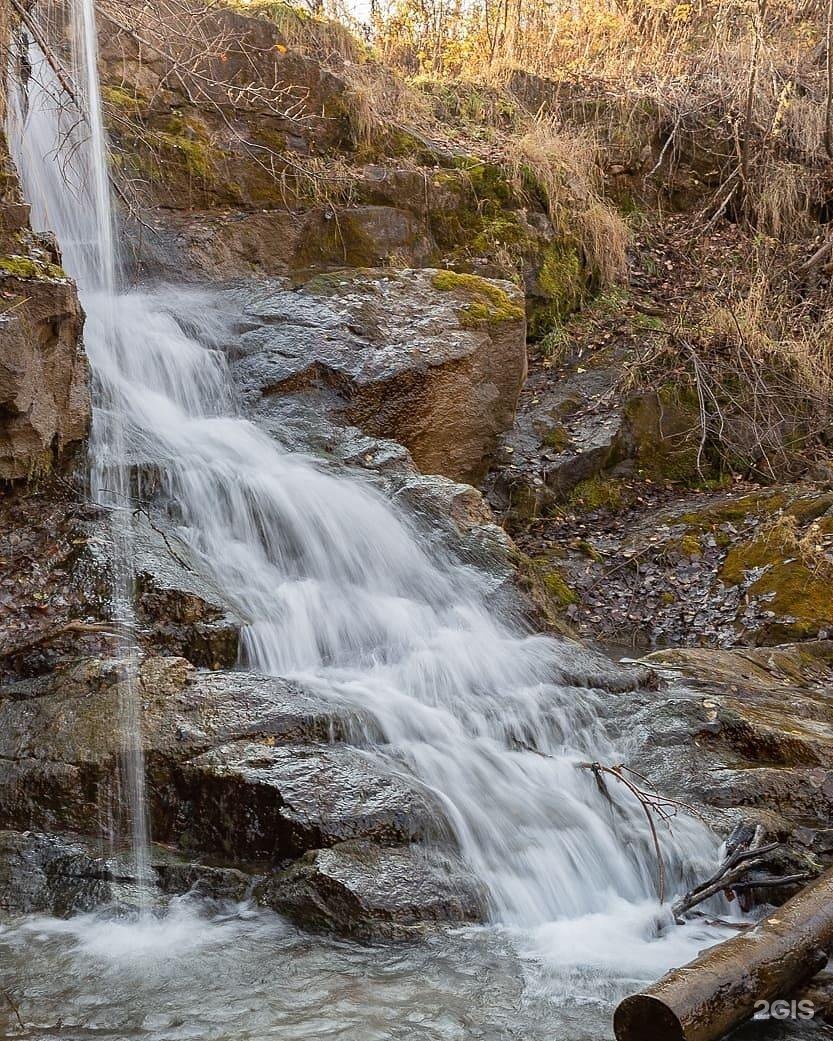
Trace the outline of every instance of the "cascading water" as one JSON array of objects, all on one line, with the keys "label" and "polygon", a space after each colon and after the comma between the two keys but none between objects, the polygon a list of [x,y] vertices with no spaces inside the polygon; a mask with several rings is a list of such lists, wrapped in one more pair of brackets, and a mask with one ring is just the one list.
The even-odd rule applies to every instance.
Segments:
[{"label": "cascading water", "polygon": [[[371,716],[384,741],[379,750],[437,794],[471,869],[489,886],[495,919],[519,930],[590,917],[632,920],[636,906],[650,909],[657,867],[640,806],[617,791],[618,823],[580,760],[616,761],[622,757],[606,732],[601,711],[606,695],[600,690],[578,689],[563,678],[581,671],[580,651],[573,645],[525,633],[493,612],[490,583],[480,573],[425,546],[410,522],[364,480],[332,474],[308,457],[286,452],[255,425],[233,414],[230,378],[218,339],[222,321],[209,300],[160,290],[129,292],[118,289],[97,78],[92,0],[76,0],[76,28],[88,122],[66,135],[67,102],[49,66],[35,54],[28,88],[13,84],[9,138],[36,226],[55,231],[87,312],[85,342],[94,376],[93,489],[110,508],[122,571],[114,599],[126,661],[131,658],[129,461],[138,461],[161,472],[180,531],[219,590],[248,622],[243,643],[246,667],[294,679]],[[135,690],[125,710],[137,873],[147,876],[147,825],[141,793],[141,746]],[[708,856],[713,842],[698,824],[680,817],[669,878],[681,881],[686,865]]]}]

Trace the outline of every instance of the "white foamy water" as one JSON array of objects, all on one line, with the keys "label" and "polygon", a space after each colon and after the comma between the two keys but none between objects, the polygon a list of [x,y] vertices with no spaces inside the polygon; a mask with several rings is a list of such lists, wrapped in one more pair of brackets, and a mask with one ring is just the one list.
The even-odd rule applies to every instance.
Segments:
[{"label": "white foamy water", "polygon": [[[658,938],[655,858],[641,806],[614,786],[615,814],[580,761],[620,762],[624,751],[609,738],[604,722],[605,691],[574,687],[567,679],[592,666],[578,646],[525,632],[495,611],[489,579],[423,542],[412,523],[363,478],[330,472],[311,457],[286,452],[256,426],[233,412],[233,386],[221,349],[225,323],[210,295],[166,289],[120,290],[107,198],[102,137],[76,121],[49,68],[32,50],[34,70],[26,100],[13,84],[8,136],[36,227],[55,231],[87,314],[85,342],[94,378],[93,495],[113,507],[127,568],[130,555],[127,460],[151,467],[163,475],[164,498],[207,575],[248,624],[243,641],[245,667],[291,678],[370,715],[384,740],[380,750],[439,796],[470,869],[489,887],[493,918],[530,963],[604,977],[631,970],[647,977],[703,947],[703,935],[686,929]],[[716,842],[700,825],[682,815],[664,838],[670,887],[682,888],[686,874],[710,861]],[[92,917],[80,925],[41,927],[45,946],[63,943],[100,920]],[[129,749],[141,750],[136,704],[124,710]],[[93,938],[70,948],[94,956],[107,955]],[[140,808],[134,810],[134,838],[141,845],[146,824]],[[145,931],[186,925],[174,919],[144,924]],[[90,71],[89,20],[80,19]],[[97,97],[96,77],[89,75],[86,89]],[[127,579],[116,600],[130,593]],[[197,934],[209,926],[197,918]]]}]

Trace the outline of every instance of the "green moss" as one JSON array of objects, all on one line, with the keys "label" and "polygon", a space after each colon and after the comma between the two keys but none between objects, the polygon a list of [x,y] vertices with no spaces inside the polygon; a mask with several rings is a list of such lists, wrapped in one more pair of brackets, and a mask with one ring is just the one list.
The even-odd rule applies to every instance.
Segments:
[{"label": "green moss", "polygon": [[0,275],[25,279],[63,279],[67,277],[63,269],[58,265],[41,261],[21,255],[12,254],[0,258]]},{"label": "green moss", "polygon": [[487,253],[494,249],[496,245],[507,247],[513,252],[523,251],[532,245],[529,231],[518,215],[510,213],[484,219],[480,230],[473,238],[471,242],[472,248],[478,252]]},{"label": "green moss", "polygon": [[559,452],[563,451],[569,446],[570,442],[569,434],[564,426],[558,426],[547,432],[541,438],[542,444]]},{"label": "green moss", "polygon": [[491,213],[498,214],[502,206],[515,200],[515,194],[504,170],[500,165],[483,161],[472,157],[464,157],[453,160],[454,168],[466,171],[472,188],[480,203],[488,208]]},{"label": "green moss", "polygon": [[604,558],[601,552],[590,542],[586,540],[579,540],[576,548],[591,560],[597,563],[602,562]]},{"label": "green moss", "polygon": [[451,271],[442,271],[434,275],[431,282],[435,289],[444,292],[453,292],[469,297],[469,302],[458,312],[461,326],[468,327],[512,321],[521,321],[525,316],[524,308],[512,301],[507,292],[489,281],[479,276]]},{"label": "green moss", "polygon": [[138,114],[143,102],[139,97],[120,86],[112,86],[102,85],[101,90],[102,100],[108,105],[119,110],[124,114],[134,117]]},{"label": "green moss", "polygon": [[577,484],[570,493],[568,501],[572,506],[587,510],[598,510],[603,509],[613,512],[623,506],[624,498],[621,482],[613,478],[597,475]]},{"label": "green moss", "polygon": [[826,513],[833,505],[833,493],[826,493],[801,496],[785,505],[784,509],[786,513],[796,518],[799,523],[806,523],[814,521]]},{"label": "green moss", "polygon": [[543,582],[551,596],[562,608],[577,603],[579,599],[578,595],[568,584],[559,570],[554,569],[546,572],[543,576]]},{"label": "green moss", "polygon": [[686,556],[691,557],[700,556],[702,552],[702,547],[700,538],[695,535],[689,534],[683,536],[680,540],[680,550]]},{"label": "green moss", "polygon": [[750,594],[767,599],[767,609],[775,613],[776,619],[767,626],[776,638],[801,638],[817,634],[819,630],[833,627],[833,599],[830,594],[830,578],[816,572],[797,559],[782,559],[777,545],[765,539],[759,539],[734,547],[728,554],[721,573],[724,581],[737,585],[745,578],[747,572],[755,568],[765,569],[749,588]]},{"label": "green moss", "polygon": [[217,155],[208,141],[186,132],[157,131],[154,137],[159,148],[166,156],[180,164],[191,177],[207,181],[214,175],[214,161]]},{"label": "green moss", "polygon": [[547,557],[534,559],[514,548],[509,552],[509,558],[516,570],[518,584],[525,592],[534,607],[540,624],[562,633],[571,633],[571,627],[564,617],[564,608],[578,602],[578,596],[569,586]]},{"label": "green moss", "polygon": [[739,584],[744,580],[746,572],[758,568],[768,567],[777,562],[776,552],[777,548],[771,540],[766,538],[761,538],[735,545],[727,554],[721,570],[721,576],[724,581],[730,584]]},{"label": "green moss", "polygon": [[781,493],[770,494],[766,493],[755,493],[732,499],[723,500],[709,505],[698,511],[690,511],[680,515],[679,521],[687,525],[690,531],[704,533],[712,530],[722,524],[729,523],[736,524],[753,515],[773,514],[781,510],[785,504],[785,496]]},{"label": "green moss", "polygon": [[541,254],[537,276],[538,297],[543,301],[535,306],[530,317],[530,340],[541,340],[557,329],[566,317],[582,306],[588,290],[587,278],[575,244],[568,242],[554,242],[547,246]]}]

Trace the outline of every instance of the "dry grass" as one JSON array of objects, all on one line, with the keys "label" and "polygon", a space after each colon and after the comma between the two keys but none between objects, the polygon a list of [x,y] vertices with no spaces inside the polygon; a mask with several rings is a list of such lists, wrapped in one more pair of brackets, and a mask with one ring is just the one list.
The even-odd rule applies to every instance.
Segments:
[{"label": "dry grass", "polygon": [[232,0],[229,5],[243,12],[268,18],[276,24],[288,48],[315,58],[331,68],[338,68],[345,64],[359,64],[369,59],[369,47],[359,39],[352,27],[335,18],[313,13],[302,5],[281,0]]},{"label": "dry grass", "polygon": [[774,261],[776,245],[761,246],[751,282],[745,289],[716,291],[696,316],[683,314],[676,329],[656,344],[625,374],[628,387],[673,384],[694,390],[698,403],[703,453],[729,471],[773,481],[803,473],[817,460],[827,458],[833,423],[833,313],[827,291],[807,297],[799,293],[793,273]]},{"label": "dry grass", "polygon": [[551,118],[537,118],[510,146],[515,181],[521,186],[531,177],[544,192],[550,217],[557,232],[575,237],[584,255],[585,261],[599,287],[625,279],[627,272],[628,229],[623,219],[602,197],[602,175],[597,144],[591,134],[578,135],[574,132],[565,132]]}]

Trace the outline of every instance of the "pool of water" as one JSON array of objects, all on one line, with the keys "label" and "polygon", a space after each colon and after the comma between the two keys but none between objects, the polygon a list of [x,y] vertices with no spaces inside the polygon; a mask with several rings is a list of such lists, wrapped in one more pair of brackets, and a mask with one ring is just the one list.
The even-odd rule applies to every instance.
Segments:
[{"label": "pool of water", "polygon": [[[140,920],[107,912],[64,920],[40,917],[6,920],[0,927],[0,1037],[167,1041],[251,1041],[272,1037],[287,1041],[339,1038],[354,1041],[511,1041],[603,1041],[612,1037],[611,1015],[617,999],[717,938],[713,927],[693,926],[656,936],[656,914],[648,907],[628,910],[618,919],[554,923],[524,934],[488,927],[439,933],[418,943],[363,945],[304,933],[277,916],[242,905],[200,904],[183,897],[173,901],[164,915]],[[758,1024],[746,1028],[743,1039],[833,1036],[814,1024]]]}]

